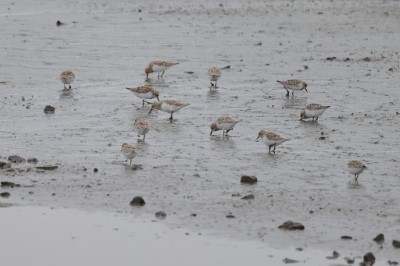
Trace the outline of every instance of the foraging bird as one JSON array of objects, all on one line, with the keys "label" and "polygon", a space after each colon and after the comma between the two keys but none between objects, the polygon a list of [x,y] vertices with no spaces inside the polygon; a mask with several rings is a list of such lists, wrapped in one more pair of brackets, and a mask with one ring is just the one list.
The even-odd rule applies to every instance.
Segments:
[{"label": "foraging bird", "polygon": [[[213,68],[208,69],[208,73],[210,80],[210,85],[211,83],[210,89],[214,86],[216,89],[217,87],[217,82],[218,80],[221,76],[221,71],[220,69],[216,67],[211,67]],[[214,84],[212,83],[215,82]]]},{"label": "foraging bird", "polygon": [[134,125],[136,130],[138,134],[138,137],[140,137],[140,135],[143,135],[143,141],[144,143],[145,139],[146,134],[150,131],[150,126],[143,118],[139,117],[135,119]]},{"label": "foraging bird", "polygon": [[314,120],[312,121],[317,121],[319,117],[320,116],[331,106],[324,106],[320,104],[311,103],[306,106],[305,106],[304,110],[302,110],[300,114],[301,120],[309,118],[311,118]]},{"label": "foraging bird", "polygon": [[68,70],[64,71],[60,74],[60,79],[64,85],[64,89],[66,89],[66,85],[69,85],[69,89],[71,89],[71,84],[74,80],[75,79],[75,75],[72,71]]},{"label": "foraging bird", "polygon": [[165,70],[166,70],[175,65],[180,64],[178,63],[166,61],[151,61],[145,69],[146,76],[148,79],[149,74],[155,72],[159,73],[158,74],[158,79],[160,76],[160,72],[162,72],[161,75],[161,77],[163,77]]},{"label": "foraging bird", "polygon": [[132,161],[132,160],[136,155],[136,150],[137,150],[135,146],[134,145],[130,145],[126,143],[124,143],[123,145],[122,143],[122,148],[121,150],[123,154],[127,160],[130,160],[130,166]]},{"label": "foraging bird", "polygon": [[266,144],[269,148],[269,153],[271,153],[271,149],[273,146],[274,148],[272,152],[275,153],[276,146],[277,146],[283,143],[284,142],[290,140],[288,139],[282,138],[281,136],[273,132],[268,132],[264,130],[261,130],[258,135],[257,139],[255,140],[261,139],[262,142]]},{"label": "foraging bird", "polygon": [[307,92],[308,92],[307,87],[308,86],[306,82],[304,81],[299,80],[295,79],[290,79],[292,80],[280,81],[278,80],[277,82],[281,84],[287,91],[287,92],[286,96],[289,97],[289,90],[292,90],[292,98],[294,95],[294,91],[299,91],[304,90]]},{"label": "foraging bird", "polygon": [[159,102],[159,92],[151,86],[147,85],[143,85],[145,86],[141,86],[133,88],[125,88],[127,89],[133,93],[138,97],[142,99],[142,105],[143,107],[145,102],[149,104],[151,103],[144,100],[147,99],[151,99],[156,98]]},{"label": "foraging bird", "polygon": [[235,120],[228,116],[224,116],[217,119],[217,121],[212,123],[211,126],[211,130],[210,134],[211,136],[214,131],[223,130],[223,136],[227,136],[227,133],[232,130],[236,124],[242,121],[243,120]]},{"label": "foraging bird", "polygon": [[356,160],[352,160],[347,163],[349,173],[355,176],[355,185],[358,185],[358,180],[359,174],[361,174],[364,170],[368,168],[360,161]]},{"label": "foraging bird", "polygon": [[170,118],[169,119],[172,124],[173,118],[173,113],[177,112],[178,111],[184,107],[190,105],[185,103],[184,103],[174,100],[163,100],[161,101],[152,103],[151,109],[149,113],[150,114],[151,113],[153,109],[160,110],[171,114]]}]

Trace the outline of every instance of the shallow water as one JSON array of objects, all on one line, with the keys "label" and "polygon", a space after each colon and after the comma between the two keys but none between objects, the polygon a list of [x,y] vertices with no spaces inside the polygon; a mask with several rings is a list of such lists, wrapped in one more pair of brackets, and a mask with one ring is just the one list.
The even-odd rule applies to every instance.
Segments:
[{"label": "shallow water", "polygon": [[[370,251],[385,259],[395,259],[399,253],[391,247],[391,240],[400,238],[399,149],[399,107],[398,72],[400,68],[398,50],[400,17],[397,1],[336,1],[222,2],[222,7],[212,1],[196,2],[120,1],[116,3],[79,0],[72,6],[68,2],[43,0],[34,5],[28,1],[0,3],[1,54],[1,105],[0,156],[16,155],[39,158],[40,164],[59,164],[57,172],[1,173],[1,180],[16,182],[29,187],[10,189],[11,197],[0,201],[26,205],[63,206],[89,210],[119,211],[137,216],[163,210],[169,215],[165,222],[171,227],[185,228],[206,234],[265,242],[274,247],[300,246],[320,247],[358,256]],[[191,104],[174,114],[175,122],[169,124],[167,113],[155,112],[148,116],[149,106],[141,107],[141,101],[124,88],[145,84],[144,66],[153,59],[164,59],[181,63],[166,71],[164,80],[153,74],[150,81],[160,92],[160,99],[177,99]],[[120,150],[122,142],[137,143],[133,122],[139,114],[151,123],[152,128],[144,143],[138,143],[139,152],[133,163],[142,165],[143,169],[134,171],[126,167]],[[274,131],[291,140],[278,147],[275,155],[268,154],[266,146],[255,140],[260,129]],[[230,138],[222,138],[222,131],[210,136],[210,124],[223,114],[243,120],[230,133]],[[305,104],[314,102],[331,106],[316,123],[298,121],[300,110]],[[283,88],[275,80],[298,78],[307,81],[309,93],[299,92],[287,100]],[[349,159],[362,159],[369,169],[360,175],[360,187],[354,187],[345,166]],[[207,70],[211,66],[221,67],[231,65],[230,70],[224,70],[217,89],[210,91]],[[65,69],[74,70],[76,77],[72,91],[63,91],[58,76]],[[282,232],[276,227],[288,219],[304,223],[306,230],[300,233]],[[136,195],[142,195],[148,204],[142,209],[131,209],[128,202]],[[241,174],[257,175],[258,183],[253,186],[240,185]],[[379,233],[384,233],[387,239],[382,249],[371,240]],[[57,108],[54,115],[44,115],[43,108],[49,104]],[[255,194],[255,200],[245,201],[232,195]],[[339,240],[342,235],[353,235],[353,241]],[[57,19],[67,24],[56,28]],[[338,58],[333,61],[324,60],[332,55]],[[225,218],[231,212],[236,219]],[[323,131],[325,140],[319,140]]]}]

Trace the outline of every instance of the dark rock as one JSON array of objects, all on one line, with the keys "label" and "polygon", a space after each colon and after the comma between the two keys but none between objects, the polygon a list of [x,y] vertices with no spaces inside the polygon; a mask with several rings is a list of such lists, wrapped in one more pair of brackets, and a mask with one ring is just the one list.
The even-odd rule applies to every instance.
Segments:
[{"label": "dark rock", "polygon": [[392,243],[392,245],[396,248],[400,248],[400,241],[397,240],[393,240]]},{"label": "dark rock", "polygon": [[144,206],[145,204],[145,202],[143,198],[139,196],[135,196],[137,197],[134,197],[130,203],[131,206]]},{"label": "dark rock", "polygon": [[299,247],[300,248],[296,248],[296,251],[303,251],[303,248]]},{"label": "dark rock", "polygon": [[284,222],[283,224],[278,227],[279,228],[285,230],[293,231],[294,230],[304,230],[305,228],[303,224],[294,222],[289,220],[289,221]]},{"label": "dark rock", "polygon": [[25,163],[26,161],[23,157],[16,155],[11,155],[13,156],[9,156],[8,159],[9,162],[17,164],[21,163]]},{"label": "dark rock", "polygon": [[379,243],[379,244],[384,242],[384,235],[381,233],[377,235],[373,240],[374,241],[378,243]]},{"label": "dark rock", "polygon": [[7,162],[0,161],[0,169],[7,169],[11,168],[11,164],[9,163],[5,163]]},{"label": "dark rock", "polygon": [[2,188],[6,188],[8,187],[10,188],[19,187],[22,185],[11,182],[5,181],[3,181],[0,183]]},{"label": "dark rock", "polygon": [[48,165],[46,166],[37,166],[36,169],[41,170],[46,170],[48,171],[58,169],[58,166],[54,165]]},{"label": "dark rock", "polygon": [[350,240],[354,239],[350,236],[345,235],[340,237],[342,238],[340,239],[345,240]]},{"label": "dark rock", "polygon": [[392,261],[388,260],[388,264],[391,265],[397,265],[400,264],[396,261]]},{"label": "dark rock", "polygon": [[235,218],[235,216],[234,215],[230,213],[231,214],[226,215],[226,218],[232,219],[230,218]]},{"label": "dark rock", "polygon": [[57,20],[56,24],[57,26],[61,26],[65,24],[59,20]]},{"label": "dark rock", "polygon": [[285,264],[296,263],[300,262],[299,261],[287,258],[286,257],[283,261]]},{"label": "dark rock", "polygon": [[231,67],[232,66],[228,65],[222,68],[220,68],[221,70],[224,69],[230,69]]},{"label": "dark rock", "polygon": [[194,72],[192,71],[186,71],[183,73],[190,74],[194,74]]},{"label": "dark rock", "polygon": [[0,201],[0,208],[4,208],[14,206],[12,204],[8,203],[1,203]]},{"label": "dark rock", "polygon": [[332,256],[327,256],[326,258],[330,260],[334,260],[338,258],[340,255],[337,251],[333,251]]},{"label": "dark rock", "polygon": [[365,266],[370,266],[374,265],[375,261],[375,255],[374,257],[373,253],[369,252],[368,253],[364,255],[363,260],[363,264],[359,264]]},{"label": "dark rock", "polygon": [[46,107],[45,105],[44,112],[47,114],[54,114],[55,112],[55,107],[48,105]]},{"label": "dark rock", "polygon": [[94,168],[93,172],[94,170],[94,173],[98,173],[98,168]]},{"label": "dark rock", "polygon": [[250,176],[244,175],[241,177],[241,181],[239,182],[246,184],[253,184],[257,182],[257,178],[254,176]]},{"label": "dark rock", "polygon": [[337,59],[337,57],[333,57],[335,56],[331,57],[327,57],[326,60],[329,61],[333,61]]},{"label": "dark rock", "polygon": [[250,200],[255,199],[255,196],[252,194],[244,196],[240,199],[245,200]]},{"label": "dark rock", "polygon": [[155,217],[159,219],[165,219],[167,215],[164,211],[159,211],[155,213]]},{"label": "dark rock", "polygon": [[27,162],[33,164],[37,164],[38,163],[38,159],[36,158],[29,158],[28,157]]},{"label": "dark rock", "polygon": [[258,46],[262,46],[262,42],[259,42],[255,45]]},{"label": "dark rock", "polygon": [[2,198],[6,198],[10,197],[10,193],[8,192],[4,192],[0,193],[0,195]]},{"label": "dark rock", "polygon": [[350,258],[346,257],[345,259],[348,264],[354,264],[355,260],[355,258]]},{"label": "dark rock", "polygon": [[[370,57],[366,57],[362,59],[363,61],[370,62],[371,60],[371,58]],[[372,253],[371,252],[371,254],[372,254]]]},{"label": "dark rock", "polygon": [[193,217],[197,217],[197,214],[196,213],[192,213],[191,216]]}]

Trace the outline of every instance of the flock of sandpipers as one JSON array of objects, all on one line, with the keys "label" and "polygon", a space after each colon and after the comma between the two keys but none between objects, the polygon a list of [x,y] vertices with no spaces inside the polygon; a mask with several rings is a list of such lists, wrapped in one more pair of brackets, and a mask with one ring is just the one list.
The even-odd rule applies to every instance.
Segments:
[{"label": "flock of sandpipers", "polygon": [[[173,114],[189,104],[170,99],[166,100],[159,100],[159,92],[150,85],[136,87],[127,89],[133,93],[142,100],[142,106],[146,103],[151,104],[150,114],[154,109],[169,113],[170,115],[169,119],[172,124],[173,120]],[[267,145],[269,149],[269,153],[274,153],[277,146],[288,140],[273,132],[268,132],[261,129],[256,140],[260,140]],[[229,131],[233,130],[234,126],[242,120],[235,120],[228,116],[224,116],[219,118],[211,124],[211,129],[210,136],[215,131],[223,130],[223,137],[227,135]],[[331,106],[324,106],[320,104],[312,103],[305,106],[304,110],[300,112],[300,120],[309,119],[315,121]],[[165,71],[171,67],[178,64],[173,62],[165,61],[151,61],[145,69],[146,75],[148,79],[149,74],[155,72],[158,74],[158,78],[163,77]],[[287,92],[286,97],[290,96],[290,90],[293,98],[294,92],[305,90],[307,93],[307,82],[295,79],[291,79],[279,82]],[[367,168],[360,160],[352,160],[347,163],[349,173],[355,176],[355,185],[358,185],[358,176]],[[143,136],[142,141],[145,141],[145,136],[150,130],[150,124],[140,117],[135,119],[134,126],[139,136]],[[121,150],[126,159],[129,160],[129,165],[131,165],[132,159],[137,155],[137,146],[124,143]],[[217,82],[221,76],[221,68],[213,67],[208,70],[208,74],[210,81],[210,89],[217,88]],[[64,89],[71,89],[71,83],[75,80],[75,76],[72,71],[66,70],[61,73],[60,78],[64,85]],[[158,99],[152,103],[145,100]]]}]

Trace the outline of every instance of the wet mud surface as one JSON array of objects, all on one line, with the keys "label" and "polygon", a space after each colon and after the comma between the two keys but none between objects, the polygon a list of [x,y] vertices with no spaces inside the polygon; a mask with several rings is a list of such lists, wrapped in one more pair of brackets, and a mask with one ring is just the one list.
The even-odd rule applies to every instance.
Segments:
[{"label": "wet mud surface", "polygon": [[[120,212],[138,216],[163,211],[167,214],[165,224],[210,235],[261,241],[273,247],[316,248],[339,251],[344,256],[361,256],[371,250],[379,258],[394,259],[400,254],[391,245],[392,239],[400,239],[400,184],[399,180],[400,142],[399,72],[400,14],[397,1],[335,1],[223,2],[172,2],[144,1],[135,3],[81,0],[72,3],[59,1],[40,1],[35,5],[28,1],[5,1],[0,4],[1,53],[0,92],[0,162],[12,155],[38,159],[37,163],[12,164],[13,170],[1,170],[1,181],[14,182],[22,186],[1,188],[0,192],[10,192],[10,197],[0,199],[1,204],[56,206]],[[168,123],[169,114],[155,111],[148,115],[150,107],[124,88],[146,84],[144,68],[149,61],[160,59],[180,62],[159,79],[153,73],[149,81],[160,93],[160,99],[176,99],[191,104],[174,114],[174,123]],[[260,129],[273,131],[291,140],[277,147],[275,154],[268,154],[268,147],[255,140]],[[209,136],[211,123],[223,114],[242,120],[224,139],[221,131]],[[299,121],[301,109],[308,103],[318,103],[331,106],[316,123]],[[309,93],[297,92],[287,100],[283,87],[275,81],[292,78],[307,80]],[[362,160],[369,168],[360,175],[358,188],[352,184],[354,178],[347,172],[346,163],[352,159]],[[133,170],[128,167],[120,150],[123,142],[137,144],[139,151],[133,163],[140,166]],[[133,124],[137,115],[145,118],[152,126],[144,143],[139,142]],[[213,66],[223,67],[227,65],[232,68],[223,70],[217,89],[210,90],[207,69]],[[74,70],[76,77],[72,90],[64,91],[58,76],[65,69]],[[290,232],[279,230],[278,226],[288,220],[302,223],[306,230]],[[242,175],[255,175],[259,181],[251,186],[239,183]],[[147,204],[139,209],[128,204],[136,196],[142,196]],[[371,240],[381,232],[387,240],[380,246]],[[54,114],[46,114],[43,110],[48,104],[56,108]],[[51,165],[58,169],[48,170],[34,168]],[[340,239],[344,235],[352,236],[351,240]],[[56,26],[58,20],[65,24]]]}]

